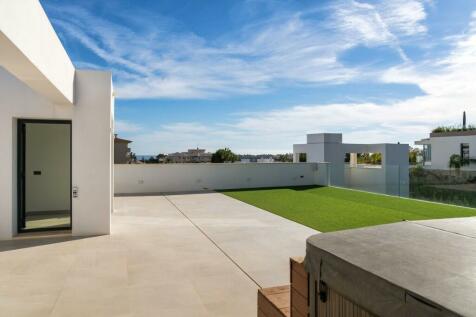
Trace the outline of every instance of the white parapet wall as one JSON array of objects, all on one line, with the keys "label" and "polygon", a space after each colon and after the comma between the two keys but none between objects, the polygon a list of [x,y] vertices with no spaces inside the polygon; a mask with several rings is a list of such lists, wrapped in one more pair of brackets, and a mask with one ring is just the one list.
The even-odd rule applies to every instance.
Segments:
[{"label": "white parapet wall", "polygon": [[295,186],[318,185],[328,185],[328,163],[225,163],[221,164],[205,163],[189,163],[185,164],[118,164],[114,165],[114,182],[115,194],[134,194],[178,192],[227,189]]}]

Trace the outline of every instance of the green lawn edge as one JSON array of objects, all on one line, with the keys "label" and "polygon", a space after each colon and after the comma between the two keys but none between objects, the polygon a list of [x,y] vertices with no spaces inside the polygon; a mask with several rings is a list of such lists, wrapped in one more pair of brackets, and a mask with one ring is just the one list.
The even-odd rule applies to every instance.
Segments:
[{"label": "green lawn edge", "polygon": [[293,187],[254,188],[242,189],[220,190],[223,194],[322,232],[336,231],[390,223],[406,220],[420,220],[476,216],[476,209],[444,204],[372,193],[336,187],[316,186],[299,186]]}]

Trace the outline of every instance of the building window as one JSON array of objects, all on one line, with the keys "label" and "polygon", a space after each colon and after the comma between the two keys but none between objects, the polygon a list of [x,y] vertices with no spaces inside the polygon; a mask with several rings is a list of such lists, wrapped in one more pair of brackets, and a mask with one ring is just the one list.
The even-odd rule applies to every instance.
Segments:
[{"label": "building window", "polygon": [[461,143],[460,147],[461,149],[461,165],[469,165],[470,161],[469,143]]},{"label": "building window", "polygon": [[431,162],[431,145],[429,144],[425,144],[427,145],[423,145],[423,153],[422,151],[423,157],[423,162]]},{"label": "building window", "polygon": [[358,167],[356,166],[365,167],[377,167],[382,165],[382,154],[378,152],[371,153],[367,152],[365,153],[346,153],[344,162],[348,164],[352,167]]},{"label": "building window", "polygon": [[307,162],[307,154],[305,153],[299,153],[299,162]]}]

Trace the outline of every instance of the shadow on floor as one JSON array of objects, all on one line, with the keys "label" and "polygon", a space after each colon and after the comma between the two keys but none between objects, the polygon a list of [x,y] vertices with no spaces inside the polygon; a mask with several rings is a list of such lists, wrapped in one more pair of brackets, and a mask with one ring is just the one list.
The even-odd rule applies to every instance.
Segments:
[{"label": "shadow on floor", "polygon": [[122,193],[115,193],[114,196],[117,197],[124,197],[145,196],[165,196],[182,195],[186,194],[189,195],[196,194],[215,193],[216,191],[207,189],[207,190],[190,191],[186,191],[166,192],[144,193],[126,193],[120,194]]},{"label": "shadow on floor", "polygon": [[195,191],[187,191],[167,192],[145,193],[117,193],[113,196],[118,197],[123,197],[146,196],[166,196],[181,195],[188,194],[186,195],[199,194],[221,192],[225,193],[227,192],[250,191],[263,190],[284,189],[288,189],[296,191],[301,191],[318,188],[325,187],[327,186],[313,185],[307,185],[305,186],[295,186],[273,187],[269,187],[247,188],[223,189],[217,190],[209,190],[207,189]]},{"label": "shadow on floor", "polygon": [[95,236],[75,236],[67,235],[62,234],[62,235],[39,236],[31,235],[33,236],[16,237],[12,240],[8,240],[0,241],[0,252],[10,251],[15,250],[34,247],[47,245],[66,242],[97,237]]},{"label": "shadow on floor", "polygon": [[222,193],[231,192],[254,191],[261,190],[270,190],[285,189],[297,191],[303,191],[311,189],[323,188],[327,186],[315,185],[305,185],[303,186],[294,186],[274,187],[266,187],[250,188],[246,188],[230,189],[218,190],[218,192],[224,192]]}]

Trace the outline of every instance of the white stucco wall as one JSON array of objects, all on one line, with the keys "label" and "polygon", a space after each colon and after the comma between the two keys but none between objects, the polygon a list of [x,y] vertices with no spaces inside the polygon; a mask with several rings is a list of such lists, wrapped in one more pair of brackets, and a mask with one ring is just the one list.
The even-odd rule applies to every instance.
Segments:
[{"label": "white stucco wall", "polygon": [[0,63],[12,74],[34,90],[41,93],[51,101],[58,104],[72,104],[74,100],[74,83],[75,69],[38,0],[0,0]]},{"label": "white stucco wall", "polygon": [[[470,150],[470,158],[476,158],[476,134],[471,136],[462,136],[440,137],[432,137],[430,140],[432,154],[431,155],[431,169],[442,169],[444,170],[449,168],[449,159],[451,155],[456,154],[461,155],[460,147],[461,143],[468,143]],[[471,168],[476,170],[476,166],[472,165]]]},{"label": "white stucco wall", "polygon": [[110,214],[112,206],[112,93],[111,74],[106,72],[84,71],[77,71],[76,86],[77,103],[73,106],[54,104],[44,97],[36,93],[28,86],[0,67],[0,125],[1,129],[0,138],[0,184],[0,239],[8,239],[15,235],[17,230],[17,195],[16,191],[17,181],[17,148],[16,131],[18,118],[72,120],[72,176],[73,183],[79,187],[80,195],[77,199],[73,199],[73,235],[102,234],[109,233],[110,227]]},{"label": "white stucco wall", "polygon": [[112,208],[112,202],[113,190],[112,186],[113,170],[113,104],[112,77],[110,72],[77,70],[76,73],[75,86],[76,102],[74,106],[72,133],[73,178],[71,183],[79,189],[79,198],[73,198],[73,206],[72,231],[74,235],[108,234],[110,230],[110,219]]},{"label": "white stucco wall", "polygon": [[12,75],[0,67],[0,125],[1,129],[0,138],[0,147],[3,149],[0,152],[0,177],[0,239],[10,239],[16,232],[17,222],[17,196],[16,191],[17,181],[17,177],[16,173],[17,169],[17,118],[37,118],[60,119],[69,119],[72,117],[73,107],[58,106],[51,103],[45,98],[37,94],[26,85],[18,80]]},{"label": "white stucco wall", "polygon": [[115,194],[149,193],[192,191],[222,189],[296,186],[321,184],[319,185],[327,185],[327,167],[325,163],[320,164],[300,163],[225,163],[221,164],[205,163],[190,163],[186,164],[116,164],[114,168],[115,180]]}]

